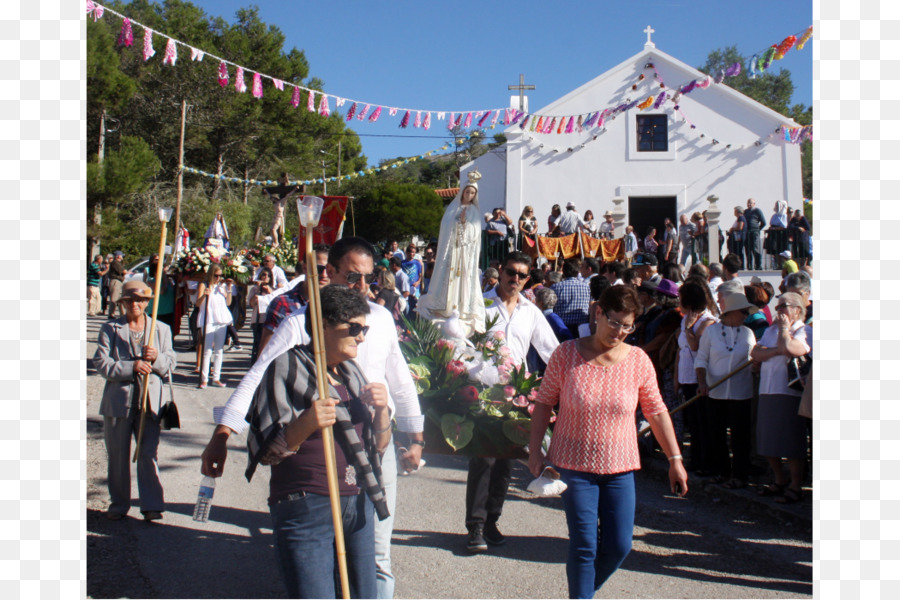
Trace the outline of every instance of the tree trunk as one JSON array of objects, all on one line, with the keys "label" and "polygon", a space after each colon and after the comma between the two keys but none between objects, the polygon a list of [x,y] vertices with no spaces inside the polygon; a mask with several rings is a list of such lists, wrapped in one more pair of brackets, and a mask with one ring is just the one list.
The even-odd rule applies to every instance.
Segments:
[{"label": "tree trunk", "polygon": [[210,197],[213,201],[217,198],[221,188],[221,177],[223,173],[224,167],[224,152],[221,150],[217,156],[217,176],[214,180],[214,186]]}]

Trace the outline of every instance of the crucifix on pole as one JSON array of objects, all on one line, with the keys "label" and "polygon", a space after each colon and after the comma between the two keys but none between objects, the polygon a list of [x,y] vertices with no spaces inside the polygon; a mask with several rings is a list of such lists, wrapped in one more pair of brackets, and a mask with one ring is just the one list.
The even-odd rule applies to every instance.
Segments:
[{"label": "crucifix on pole", "polygon": [[534,85],[525,85],[524,80],[524,74],[520,74],[519,85],[509,85],[508,88],[510,90],[519,90],[519,110],[523,112],[525,111],[524,90],[532,90],[536,89]]}]

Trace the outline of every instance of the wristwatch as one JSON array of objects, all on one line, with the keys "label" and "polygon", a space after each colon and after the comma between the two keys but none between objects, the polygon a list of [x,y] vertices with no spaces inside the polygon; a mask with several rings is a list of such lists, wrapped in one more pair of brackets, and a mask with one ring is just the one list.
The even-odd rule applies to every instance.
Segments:
[{"label": "wristwatch", "polygon": [[419,445],[424,449],[426,446],[426,444],[424,440],[410,440],[410,444],[414,444]]}]

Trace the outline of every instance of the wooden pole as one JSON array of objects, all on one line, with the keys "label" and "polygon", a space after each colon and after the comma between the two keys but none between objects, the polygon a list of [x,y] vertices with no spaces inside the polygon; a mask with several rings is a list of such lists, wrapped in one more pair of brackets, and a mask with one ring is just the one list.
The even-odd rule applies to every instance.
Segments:
[{"label": "wooden pole", "polygon": [[[183,167],[184,141],[186,114],[186,102],[183,98],[182,103],[179,153],[179,165],[177,177],[175,214],[174,227],[175,237],[177,240],[177,234],[181,226],[180,213],[183,191]],[[172,263],[175,259],[175,250],[173,246]]]},{"label": "wooden pole", "polygon": [[[312,319],[312,329],[313,346],[316,368],[317,391],[320,401],[328,397],[327,378],[327,369],[324,346],[324,339],[316,258],[313,249],[313,224],[309,223],[306,229],[306,264],[307,290],[309,298],[309,304],[306,314],[306,319]],[[335,542],[343,599],[349,599],[349,584],[339,491],[339,486],[337,477],[333,430],[330,426],[321,430],[325,459],[325,466],[333,519]]]},{"label": "wooden pole", "polygon": [[[163,269],[165,241],[167,228],[167,222],[163,220],[160,240],[157,267],[156,271],[150,333],[146,345],[153,348],[156,326]],[[149,393],[149,374],[145,374],[143,378],[143,385],[141,405],[141,415],[138,435],[133,458],[133,462],[137,461],[139,454],[149,406],[148,407]]]},{"label": "wooden pole", "polygon": [[[709,387],[710,390],[718,386],[752,364],[752,359],[732,371],[710,386]],[[669,411],[670,415],[680,411],[700,398],[700,394],[695,395],[695,396]],[[642,436],[647,433],[650,429],[649,425],[638,432],[638,437]]]}]

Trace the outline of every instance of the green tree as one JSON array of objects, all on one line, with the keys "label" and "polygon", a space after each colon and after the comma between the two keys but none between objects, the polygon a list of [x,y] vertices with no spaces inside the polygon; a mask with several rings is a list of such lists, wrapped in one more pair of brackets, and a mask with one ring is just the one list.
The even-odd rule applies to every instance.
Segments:
[{"label": "green tree", "polygon": [[416,234],[428,238],[438,236],[444,208],[442,200],[429,185],[387,182],[378,184],[359,191],[355,196],[355,214],[356,234],[374,243],[381,243],[389,239],[406,239]]}]

